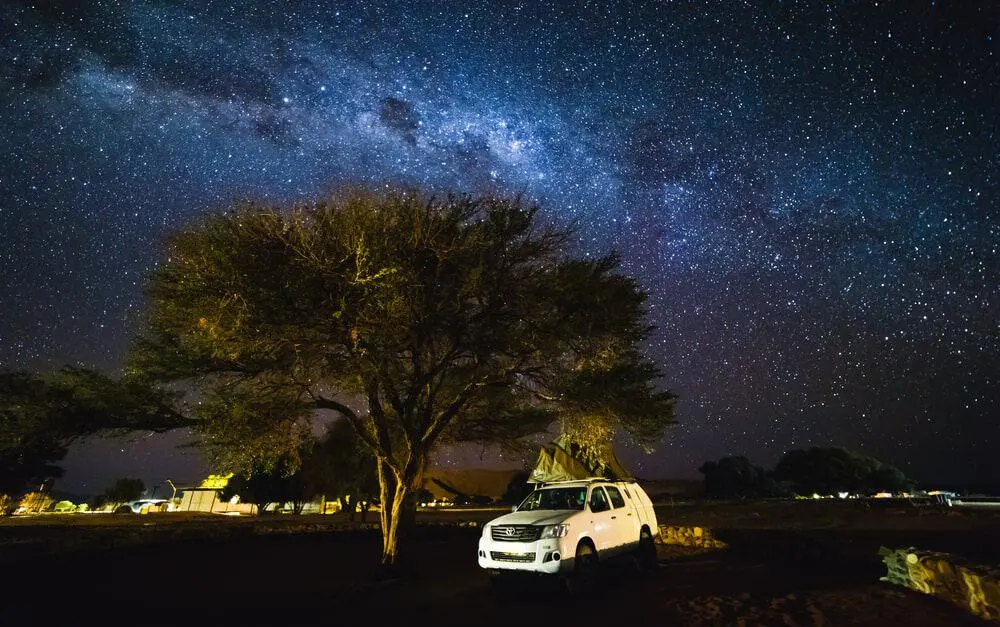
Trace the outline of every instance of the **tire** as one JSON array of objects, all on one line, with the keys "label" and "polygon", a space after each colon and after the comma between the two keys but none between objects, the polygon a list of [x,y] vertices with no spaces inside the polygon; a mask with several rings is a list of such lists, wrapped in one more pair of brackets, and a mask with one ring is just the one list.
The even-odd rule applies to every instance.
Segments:
[{"label": "tire", "polygon": [[571,594],[578,595],[587,594],[593,591],[596,586],[599,566],[599,560],[597,552],[589,542],[582,542],[577,546],[572,572],[566,577],[566,587]]},{"label": "tire", "polygon": [[658,567],[658,562],[655,543],[654,539],[649,529],[644,527],[640,532],[638,551],[638,559],[640,572],[645,573],[649,573],[655,571]]}]

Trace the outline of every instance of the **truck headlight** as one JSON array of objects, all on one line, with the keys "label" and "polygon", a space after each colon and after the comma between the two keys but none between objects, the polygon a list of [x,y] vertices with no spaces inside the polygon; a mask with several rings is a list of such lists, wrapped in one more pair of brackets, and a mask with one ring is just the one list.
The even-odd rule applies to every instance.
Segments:
[{"label": "truck headlight", "polygon": [[557,525],[548,525],[543,527],[540,538],[542,539],[563,537],[567,535],[570,526],[566,524],[559,524]]}]

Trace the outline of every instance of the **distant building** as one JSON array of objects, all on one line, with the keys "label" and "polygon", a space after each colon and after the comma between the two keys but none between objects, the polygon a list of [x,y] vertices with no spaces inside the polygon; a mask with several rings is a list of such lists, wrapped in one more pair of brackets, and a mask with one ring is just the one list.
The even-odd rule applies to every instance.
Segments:
[{"label": "distant building", "polygon": [[180,493],[180,502],[175,511],[252,515],[256,513],[256,506],[249,503],[240,503],[237,497],[227,500],[221,499],[220,494],[227,485],[229,480],[234,475],[230,473],[226,475],[210,475],[197,486],[177,488]]}]

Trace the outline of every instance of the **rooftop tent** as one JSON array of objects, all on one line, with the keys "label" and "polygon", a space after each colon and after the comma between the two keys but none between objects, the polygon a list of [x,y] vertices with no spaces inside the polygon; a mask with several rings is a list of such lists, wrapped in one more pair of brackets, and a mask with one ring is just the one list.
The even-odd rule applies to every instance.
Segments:
[{"label": "rooftop tent", "polygon": [[628,480],[633,478],[617,458],[612,450],[604,459],[590,448],[572,441],[568,435],[564,433],[548,444],[541,448],[534,467],[529,476],[528,483],[546,483],[594,477],[600,477],[616,480]]}]

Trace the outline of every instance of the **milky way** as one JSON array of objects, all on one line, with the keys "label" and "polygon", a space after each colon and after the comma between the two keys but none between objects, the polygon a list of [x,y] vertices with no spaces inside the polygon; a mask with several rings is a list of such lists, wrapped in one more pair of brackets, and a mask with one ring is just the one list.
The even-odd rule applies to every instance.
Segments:
[{"label": "milky way", "polygon": [[[461,2],[200,2],[17,3],[0,8],[0,234],[0,367],[42,369],[75,362],[115,372],[142,313],[142,277],[158,256],[162,234],[205,212],[247,197],[284,201],[308,199],[342,183],[421,185],[427,189],[523,193],[559,219],[579,223],[581,255],[621,250],[625,268],[649,292],[650,323],[656,326],[647,352],[665,373],[664,385],[679,394],[678,426],[650,456],[625,448],[624,456],[642,476],[694,476],[704,460],[740,453],[768,467],[788,448],[835,444],[881,458],[926,481],[1000,481],[993,452],[1000,436],[1000,295],[998,134],[1000,5],[993,2]],[[150,478],[191,457],[146,439],[71,455],[68,479],[83,485],[121,476],[126,458]]]}]

